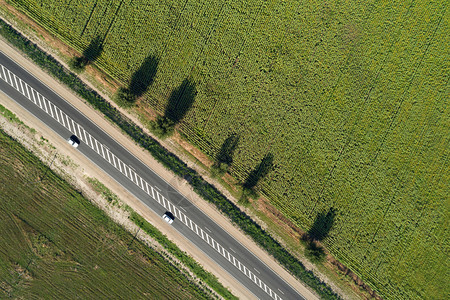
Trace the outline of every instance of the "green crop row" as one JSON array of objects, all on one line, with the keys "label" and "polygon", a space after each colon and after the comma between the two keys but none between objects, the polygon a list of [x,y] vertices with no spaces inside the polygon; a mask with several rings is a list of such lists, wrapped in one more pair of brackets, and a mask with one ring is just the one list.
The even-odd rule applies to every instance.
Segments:
[{"label": "green crop row", "polygon": [[143,132],[143,130],[112,106],[96,92],[84,84],[77,76],[66,69],[54,59],[24,37],[1,19],[0,32],[2,36],[32,59],[35,63],[47,71],[58,80],[65,84],[94,107],[100,111],[109,119],[116,124],[127,134],[140,145],[147,150],[162,164],[177,175],[187,179],[196,192],[204,199],[216,205],[219,210],[226,215],[247,234],[279,261],[279,263],[299,279],[307,284],[312,288],[324,299],[335,299],[339,298],[330,288],[310,271],[306,270],[302,263],[288,252],[262,228],[223,195],[213,186],[207,182],[194,170],[190,168],[176,156],[168,151],[152,138]]}]

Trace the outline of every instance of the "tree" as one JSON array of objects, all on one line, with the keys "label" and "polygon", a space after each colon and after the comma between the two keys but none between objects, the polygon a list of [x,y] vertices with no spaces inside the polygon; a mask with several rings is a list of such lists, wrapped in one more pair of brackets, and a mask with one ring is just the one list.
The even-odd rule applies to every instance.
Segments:
[{"label": "tree", "polygon": [[325,257],[325,252],[324,248],[312,240],[309,240],[305,249],[305,256],[309,258],[312,262],[319,263],[323,261]]},{"label": "tree", "polygon": [[130,107],[135,103],[137,99],[136,95],[131,92],[127,89],[121,87],[117,92],[115,97],[115,101],[120,107],[124,107],[126,108]]},{"label": "tree", "polygon": [[69,62],[69,66],[74,72],[78,73],[82,72],[87,64],[87,60],[83,57],[72,57]]},{"label": "tree", "polygon": [[150,129],[157,137],[161,138],[165,138],[171,135],[172,135],[174,128],[174,122],[168,118],[164,116],[158,116],[154,122],[153,120],[150,124]]}]

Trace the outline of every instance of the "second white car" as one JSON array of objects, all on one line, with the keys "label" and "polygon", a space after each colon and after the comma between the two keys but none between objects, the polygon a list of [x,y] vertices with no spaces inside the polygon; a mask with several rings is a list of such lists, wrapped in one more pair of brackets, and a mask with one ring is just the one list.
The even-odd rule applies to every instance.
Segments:
[{"label": "second white car", "polygon": [[175,218],[174,217],[172,213],[168,212],[167,212],[165,213],[164,213],[162,217],[167,223],[172,224]]}]

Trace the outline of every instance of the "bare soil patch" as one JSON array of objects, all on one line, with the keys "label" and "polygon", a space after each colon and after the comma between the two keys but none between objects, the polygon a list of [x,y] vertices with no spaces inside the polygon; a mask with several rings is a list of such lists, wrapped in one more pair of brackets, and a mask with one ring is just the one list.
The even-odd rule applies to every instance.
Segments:
[{"label": "bare soil patch", "polygon": [[186,141],[184,140],[178,132],[175,132],[173,136],[171,138],[176,144],[180,146],[185,150],[187,151],[205,166],[209,168],[213,165],[214,162],[197,148]]}]

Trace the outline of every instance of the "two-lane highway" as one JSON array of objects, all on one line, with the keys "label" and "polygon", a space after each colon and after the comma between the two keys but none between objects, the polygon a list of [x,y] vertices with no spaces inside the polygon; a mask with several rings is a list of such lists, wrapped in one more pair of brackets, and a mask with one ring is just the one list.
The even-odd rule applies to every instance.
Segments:
[{"label": "two-lane highway", "polygon": [[74,133],[82,142],[77,149],[124,187],[153,211],[160,216],[166,211],[170,211],[176,218],[172,226],[216,262],[221,267],[233,276],[258,298],[263,299],[305,299],[301,295],[254,255],[189,201],[185,198],[141,161],[134,156],[82,114],[38,79],[34,77],[0,51],[0,89],[11,98],[43,122],[65,140]]}]

